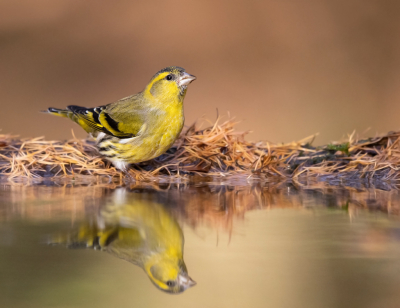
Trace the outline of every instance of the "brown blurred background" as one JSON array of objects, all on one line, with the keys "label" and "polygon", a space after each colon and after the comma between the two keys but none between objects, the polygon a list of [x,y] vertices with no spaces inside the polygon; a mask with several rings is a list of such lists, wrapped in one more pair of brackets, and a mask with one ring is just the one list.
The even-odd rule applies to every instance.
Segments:
[{"label": "brown blurred background", "polygon": [[86,134],[72,122],[38,113],[48,107],[64,107],[70,104],[89,106],[102,105],[140,91],[156,71],[169,65],[179,65],[199,78],[190,86],[185,102],[186,125],[190,124],[204,115],[214,121],[217,107],[221,115],[229,113],[242,121],[237,129],[253,131],[248,140],[264,139],[276,142],[289,142],[319,132],[317,143],[340,139],[355,129],[360,133],[371,127],[365,136],[400,129],[400,34],[400,0],[372,0],[214,1],[122,1],[34,0],[28,1],[0,0],[0,127],[3,133],[19,134],[25,137],[45,136],[50,139],[62,139],[71,138],[71,127],[79,138]]}]

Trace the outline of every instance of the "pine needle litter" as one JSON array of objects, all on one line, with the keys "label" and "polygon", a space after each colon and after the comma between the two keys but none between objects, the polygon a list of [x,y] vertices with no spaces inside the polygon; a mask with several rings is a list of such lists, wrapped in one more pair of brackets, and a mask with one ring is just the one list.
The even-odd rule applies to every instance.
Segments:
[{"label": "pine needle litter", "polygon": [[94,141],[74,138],[67,141],[46,141],[42,137],[31,139],[22,139],[9,135],[0,135],[0,176],[9,180],[32,180],[55,179],[74,180],[91,179],[122,182],[133,178],[137,181],[177,181],[188,180],[193,176],[246,180],[267,181],[273,178],[298,182],[312,179],[327,182],[368,180],[389,181],[399,181],[400,155],[399,141],[400,132],[391,132],[383,136],[359,140],[352,135],[344,142],[318,146],[311,145],[315,135],[299,141],[285,144],[276,144],[264,141],[252,142],[244,140],[247,132],[238,132],[233,129],[237,123],[233,118],[226,121],[219,119],[212,125],[203,129],[194,124],[183,133],[168,152],[153,160],[130,166],[131,177],[127,177],[103,159],[97,152]]}]

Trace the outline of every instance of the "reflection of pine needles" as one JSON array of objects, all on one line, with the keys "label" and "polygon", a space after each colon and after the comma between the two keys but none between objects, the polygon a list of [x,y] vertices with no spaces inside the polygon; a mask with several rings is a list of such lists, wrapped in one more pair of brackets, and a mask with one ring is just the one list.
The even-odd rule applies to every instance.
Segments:
[{"label": "reflection of pine needles", "polygon": [[[236,186],[204,183],[195,185],[168,184],[133,184],[126,188],[131,200],[144,198],[149,202],[156,202],[163,205],[186,224],[194,228],[205,225],[215,230],[220,230],[232,234],[235,226],[235,221],[243,219],[248,211],[287,208],[301,210],[323,208],[328,207],[346,212],[352,217],[362,210],[381,211],[396,216],[400,214],[400,191],[395,189],[388,191],[371,188],[335,187],[319,182],[314,185],[302,187],[286,183],[263,185],[259,183],[246,186]],[[96,217],[101,207],[108,202],[116,187],[112,184],[107,184],[88,186],[75,185],[51,186],[27,186],[16,184],[5,184],[0,186],[0,221],[18,218],[33,220],[67,219],[76,220],[81,220],[88,215]]]},{"label": "reflection of pine needles", "polygon": [[[261,179],[272,176],[297,181],[307,178],[315,178],[328,181],[368,179],[391,180],[398,180],[400,164],[399,132],[365,140],[355,140],[352,134],[347,142],[317,147],[311,145],[313,136],[297,142],[279,145],[266,142],[249,142],[244,140],[245,133],[234,131],[235,122],[231,119],[222,123],[217,120],[212,126],[200,130],[193,125],[181,136],[167,153],[151,161],[132,166],[131,175],[138,180],[155,180],[166,176],[169,180],[174,178],[179,180],[190,175],[208,175],[214,177],[227,177],[238,176],[243,179],[250,178]],[[93,142],[74,138],[66,142],[46,141],[42,138],[28,139],[17,139],[7,135],[0,135],[0,173],[9,179],[24,178],[32,179],[59,178],[79,180],[89,176],[107,177],[110,181],[122,181],[123,175],[98,155]]]}]

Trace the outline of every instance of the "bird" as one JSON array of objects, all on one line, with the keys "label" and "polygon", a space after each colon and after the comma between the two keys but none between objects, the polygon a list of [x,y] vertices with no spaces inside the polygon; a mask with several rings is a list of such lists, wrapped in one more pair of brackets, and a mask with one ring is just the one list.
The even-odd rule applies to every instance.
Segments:
[{"label": "bird", "polygon": [[65,110],[51,107],[43,112],[70,119],[79,125],[96,140],[97,151],[118,169],[127,173],[130,164],[138,163],[158,157],[168,150],[179,136],[184,124],[183,103],[189,84],[197,78],[186,72],[183,68],[176,66],[171,66],[158,71],[151,79],[143,91],[103,106],[89,108],[72,105],[67,106]]},{"label": "bird", "polygon": [[183,257],[184,239],[182,230],[176,220],[161,204],[145,198],[129,198],[125,197],[127,192],[126,188],[119,188],[115,192],[111,202],[109,201],[100,209],[99,213],[94,213],[85,220],[74,230],[65,235],[56,235],[50,240],[49,245],[64,244],[69,248],[90,248],[108,253],[116,257],[127,261],[142,268],[155,286],[162,291],[169,293],[181,293],[197,284],[189,275]]}]

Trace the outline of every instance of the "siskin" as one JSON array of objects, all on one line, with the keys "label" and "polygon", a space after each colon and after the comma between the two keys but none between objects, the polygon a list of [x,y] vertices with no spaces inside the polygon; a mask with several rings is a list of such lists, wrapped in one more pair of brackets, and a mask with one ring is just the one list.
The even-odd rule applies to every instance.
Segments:
[{"label": "siskin", "polygon": [[106,205],[94,221],[90,220],[81,224],[78,231],[66,236],[60,236],[54,237],[50,244],[65,244],[70,248],[91,248],[107,252],[113,255],[143,268],[153,284],[159,289],[168,293],[180,293],[197,284],[189,276],[183,257],[183,250],[184,240],[182,231],[178,223],[165,209],[162,205],[148,200],[125,200],[126,191],[121,188],[115,192],[114,202]]},{"label": "siskin", "polygon": [[96,139],[98,151],[118,169],[126,173],[128,164],[143,162],[157,157],[166,152],[173,144],[181,132],[184,123],[183,102],[188,86],[196,77],[185,72],[184,68],[171,66],[157,72],[142,92],[122,99],[116,102],[103,106],[92,108],[88,108],[70,105],[65,109],[49,108],[44,112],[71,119]]}]

